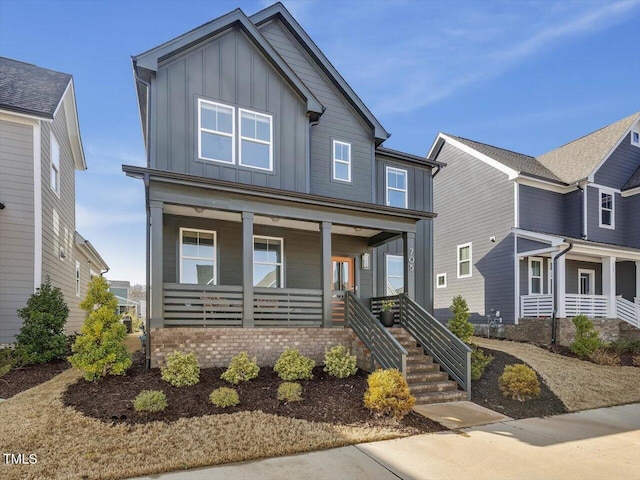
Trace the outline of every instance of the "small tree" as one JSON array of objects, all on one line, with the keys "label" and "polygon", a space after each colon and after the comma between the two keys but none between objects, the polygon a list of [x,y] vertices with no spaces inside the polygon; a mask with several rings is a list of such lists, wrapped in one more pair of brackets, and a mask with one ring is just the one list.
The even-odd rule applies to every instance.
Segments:
[{"label": "small tree", "polygon": [[570,344],[570,350],[580,358],[584,358],[588,357],[605,345],[600,339],[598,333],[595,329],[592,321],[585,315],[579,315],[571,319],[576,328],[576,334],[575,341]]},{"label": "small tree", "polygon": [[449,321],[449,328],[453,334],[460,338],[463,342],[468,343],[473,333],[473,325],[468,320],[470,315],[467,303],[465,299],[460,295],[458,295],[453,298],[450,308],[451,312],[454,314],[454,318]]},{"label": "small tree", "polygon": [[108,285],[104,277],[94,277],[89,284],[87,295],[79,306],[89,314],[71,350],[75,353],[69,359],[72,365],[82,371],[86,380],[93,381],[108,374],[123,375],[133,362],[123,342],[126,336],[126,327],[120,321],[120,316],[116,314],[117,302],[114,295],[108,289]]},{"label": "small tree", "polygon": [[31,295],[25,308],[18,310],[18,314],[23,320],[23,325],[20,332],[17,336],[17,348],[26,363],[44,363],[54,360],[64,358],[66,351],[66,340],[64,329],[69,312],[68,306],[64,301],[63,293],[59,288],[51,286],[49,277],[47,277],[46,282]]}]

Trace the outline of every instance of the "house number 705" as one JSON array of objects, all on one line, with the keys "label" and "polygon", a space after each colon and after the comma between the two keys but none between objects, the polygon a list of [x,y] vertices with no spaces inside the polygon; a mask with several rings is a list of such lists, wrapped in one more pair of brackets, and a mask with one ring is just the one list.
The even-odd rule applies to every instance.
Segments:
[{"label": "house number 705", "polygon": [[409,250],[408,262],[409,266],[409,271],[413,271],[415,267],[415,263],[414,250],[415,249],[411,248]]}]

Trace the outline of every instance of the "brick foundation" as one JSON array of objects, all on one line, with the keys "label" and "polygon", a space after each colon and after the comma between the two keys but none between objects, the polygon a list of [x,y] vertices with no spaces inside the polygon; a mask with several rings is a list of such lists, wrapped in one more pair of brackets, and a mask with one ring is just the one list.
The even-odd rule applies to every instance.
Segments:
[{"label": "brick foundation", "polygon": [[302,354],[315,360],[317,365],[322,365],[324,358],[325,350],[339,344],[346,346],[351,349],[352,354],[357,356],[359,368],[370,370],[370,357],[368,351],[350,328],[162,328],[151,330],[151,367],[159,367],[165,363],[166,356],[175,350],[195,353],[201,367],[227,367],[232,357],[244,350],[251,357],[256,357],[259,366],[272,366],[287,346],[299,349]]}]

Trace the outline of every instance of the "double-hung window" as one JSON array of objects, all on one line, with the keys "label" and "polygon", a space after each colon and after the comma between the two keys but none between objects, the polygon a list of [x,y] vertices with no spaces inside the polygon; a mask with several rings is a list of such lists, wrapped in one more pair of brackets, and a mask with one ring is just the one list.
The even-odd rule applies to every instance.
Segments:
[{"label": "double-hung window", "polygon": [[50,186],[53,191],[60,197],[60,148],[59,144],[56,139],[52,133],[50,137]]},{"label": "double-hung window", "polygon": [[542,267],[543,263],[542,258],[534,257],[529,257],[529,294],[542,294],[542,288],[543,283],[542,274]]},{"label": "double-hung window", "polygon": [[284,284],[283,267],[283,239],[274,237],[254,236],[254,248],[253,281],[255,287],[283,288]]},{"label": "double-hung window", "polygon": [[76,260],[76,268],[75,273],[76,271],[75,278],[75,284],[76,296],[80,296],[80,262]]},{"label": "double-hung window", "polygon": [[272,116],[266,115],[239,108],[240,122],[240,153],[239,164],[245,166],[269,171],[273,170],[272,137]]},{"label": "double-hung window", "polygon": [[346,182],[351,182],[351,146],[349,143],[333,140],[333,147],[332,178],[335,180]]},{"label": "double-hung window", "polygon": [[232,107],[200,99],[198,101],[198,116],[199,128],[198,151],[199,158],[209,160],[233,164],[234,160],[235,147],[234,143],[235,123],[235,109]]},{"label": "double-hung window", "polygon": [[599,190],[600,209],[599,220],[599,226],[604,228],[615,229],[615,204],[614,193],[611,191],[603,190]]},{"label": "double-hung window", "polygon": [[386,275],[387,295],[396,295],[404,293],[404,263],[403,256],[395,255],[386,255]]},{"label": "double-hung window", "polygon": [[407,208],[408,203],[407,198],[408,198],[407,179],[407,171],[405,170],[392,167],[386,167],[386,205],[389,206],[401,208]]},{"label": "double-hung window", "polygon": [[465,243],[467,244],[457,245],[457,278],[464,278],[472,276],[472,243]]},{"label": "double-hung window", "polygon": [[214,231],[180,228],[180,283],[189,284],[212,285],[216,284],[216,232]]}]

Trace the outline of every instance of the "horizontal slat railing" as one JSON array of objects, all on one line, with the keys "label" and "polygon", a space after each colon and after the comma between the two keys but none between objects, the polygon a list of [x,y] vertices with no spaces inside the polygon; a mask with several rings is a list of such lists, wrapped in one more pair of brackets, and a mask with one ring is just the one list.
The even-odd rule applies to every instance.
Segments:
[{"label": "horizontal slat railing", "polygon": [[254,287],[254,318],[256,326],[281,327],[285,326],[298,327],[320,327],[322,322],[322,291],[313,289],[293,289]]},{"label": "horizontal slat railing", "polygon": [[608,297],[603,295],[589,295],[567,294],[565,296],[565,310],[567,317],[571,317],[579,315],[586,315],[590,317],[600,317],[607,318]]},{"label": "horizontal slat railing", "polygon": [[525,295],[521,296],[521,303],[520,316],[529,318],[536,317],[550,317],[553,312],[553,296],[545,294],[546,295]]},{"label": "horizontal slat railing", "polygon": [[370,351],[373,359],[384,368],[396,368],[406,377],[406,363],[407,351],[399,342],[379,321],[352,292],[347,292],[346,297],[346,318],[348,326],[352,328],[365,345]]},{"label": "horizontal slat railing", "polygon": [[220,327],[241,326],[242,322],[242,288],[238,286],[217,286],[164,283],[164,325],[169,326],[216,326]]},{"label": "horizontal slat railing", "polygon": [[616,311],[617,317],[635,327],[640,329],[640,304],[635,302],[631,302],[625,299],[621,296],[616,296]]},{"label": "horizontal slat railing", "polygon": [[375,297],[370,300],[371,307],[371,311],[376,318],[379,318],[379,315],[382,310],[382,303],[388,301],[393,302],[393,307],[392,305],[391,310],[394,314],[394,323],[399,325],[400,321],[400,301],[398,295],[393,296]]},{"label": "horizontal slat railing", "polygon": [[401,324],[422,346],[434,359],[467,394],[467,398],[471,398],[471,348],[457,337],[423,308],[404,294],[400,295]]}]

